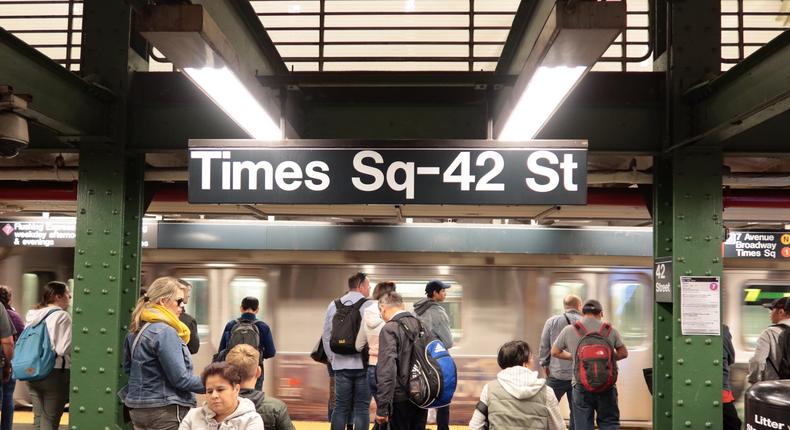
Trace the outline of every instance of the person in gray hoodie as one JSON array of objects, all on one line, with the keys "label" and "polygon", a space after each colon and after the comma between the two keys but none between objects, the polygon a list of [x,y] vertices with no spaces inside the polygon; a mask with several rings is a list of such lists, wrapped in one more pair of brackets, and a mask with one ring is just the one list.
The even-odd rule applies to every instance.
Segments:
[{"label": "person in gray hoodie", "polygon": [[[425,292],[427,297],[415,303],[414,307],[415,313],[422,323],[426,330],[430,330],[444,345],[449,350],[453,345],[453,340],[449,318],[445,310],[440,304],[446,299],[447,291],[450,285],[438,280],[432,280],[426,284]],[[449,405],[437,409],[437,430],[449,430]]]},{"label": "person in gray hoodie", "polygon": [[552,389],[546,385],[546,380],[538,377],[538,372],[531,370],[533,364],[529,346],[525,341],[512,341],[505,344],[499,349],[497,361],[502,370],[497,374],[497,378],[485,385],[469,425],[469,430],[502,430],[506,429],[541,430],[564,430],[565,426],[556,397]]},{"label": "person in gray hoodie", "polygon": [[239,397],[241,377],[238,369],[225,362],[211,364],[205,368],[201,376],[203,384],[206,388],[206,404],[202,407],[192,409],[185,417],[179,426],[179,430],[264,430],[264,423],[251,400]]}]

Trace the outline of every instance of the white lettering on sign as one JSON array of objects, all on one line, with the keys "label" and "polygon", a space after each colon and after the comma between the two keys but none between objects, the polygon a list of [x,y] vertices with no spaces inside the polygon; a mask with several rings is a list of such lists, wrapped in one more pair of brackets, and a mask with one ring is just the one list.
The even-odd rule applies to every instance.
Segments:
[{"label": "white lettering on sign", "polygon": [[578,167],[578,163],[574,162],[572,154],[565,154],[561,163],[555,153],[548,151],[536,151],[527,158],[527,169],[534,174],[543,177],[542,179],[546,183],[539,183],[536,178],[530,177],[526,178],[526,184],[528,188],[536,192],[544,193],[556,190],[560,181],[559,174],[552,168],[540,164],[541,161],[546,161],[550,165],[558,165],[563,175],[563,188],[567,191],[578,191],[578,184],[573,183],[573,171]]},{"label": "white lettering on sign", "polygon": [[769,428],[776,429],[783,429],[787,426],[783,423],[778,422],[766,417],[756,414],[755,413],[754,418],[755,424],[763,425]]}]

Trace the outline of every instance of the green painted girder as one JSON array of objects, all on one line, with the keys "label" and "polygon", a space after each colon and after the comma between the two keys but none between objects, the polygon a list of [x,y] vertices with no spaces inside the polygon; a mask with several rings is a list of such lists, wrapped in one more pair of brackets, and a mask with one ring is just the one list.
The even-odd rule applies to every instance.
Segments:
[{"label": "green painted girder", "polygon": [[87,82],[5,30],[0,28],[0,69],[0,85],[11,85],[17,94],[29,94],[34,98],[28,107],[45,116],[78,132],[79,136],[74,136],[70,141],[78,141],[80,136],[101,136],[106,134],[107,108],[114,96],[110,91]]},{"label": "green painted girder", "polygon": [[[737,148],[730,148],[727,141],[733,137],[756,128],[778,116],[790,111],[790,30],[784,32],[731,69],[710,82],[692,89],[685,96],[686,100],[695,102],[694,114],[697,119],[696,135],[679,143],[679,145],[692,144],[725,145],[728,150],[749,150],[748,146],[742,144]],[[782,135],[786,137],[790,128],[786,123]]]}]

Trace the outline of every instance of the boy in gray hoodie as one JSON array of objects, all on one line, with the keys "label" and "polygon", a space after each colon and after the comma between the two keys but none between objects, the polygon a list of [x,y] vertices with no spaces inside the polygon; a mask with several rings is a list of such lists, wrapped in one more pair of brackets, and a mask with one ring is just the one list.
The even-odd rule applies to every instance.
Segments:
[{"label": "boy in gray hoodie", "polygon": [[[444,345],[449,350],[453,345],[453,341],[450,323],[450,320],[444,308],[439,304],[446,299],[447,291],[450,285],[438,280],[433,280],[427,283],[425,290],[427,297],[415,303],[414,307],[415,313],[421,321],[425,329],[431,331]],[[449,405],[442,408],[437,408],[437,430],[449,430]]]}]

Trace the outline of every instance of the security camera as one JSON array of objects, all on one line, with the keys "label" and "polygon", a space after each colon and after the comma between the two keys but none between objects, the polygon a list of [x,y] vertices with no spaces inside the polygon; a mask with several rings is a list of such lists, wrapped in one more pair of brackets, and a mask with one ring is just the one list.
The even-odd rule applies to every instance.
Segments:
[{"label": "security camera", "polygon": [[27,109],[27,101],[19,97],[14,95],[10,87],[6,86],[0,86],[0,157],[9,158],[16,156],[22,148],[27,147],[29,140],[28,123],[27,119],[20,115],[17,111]]}]

